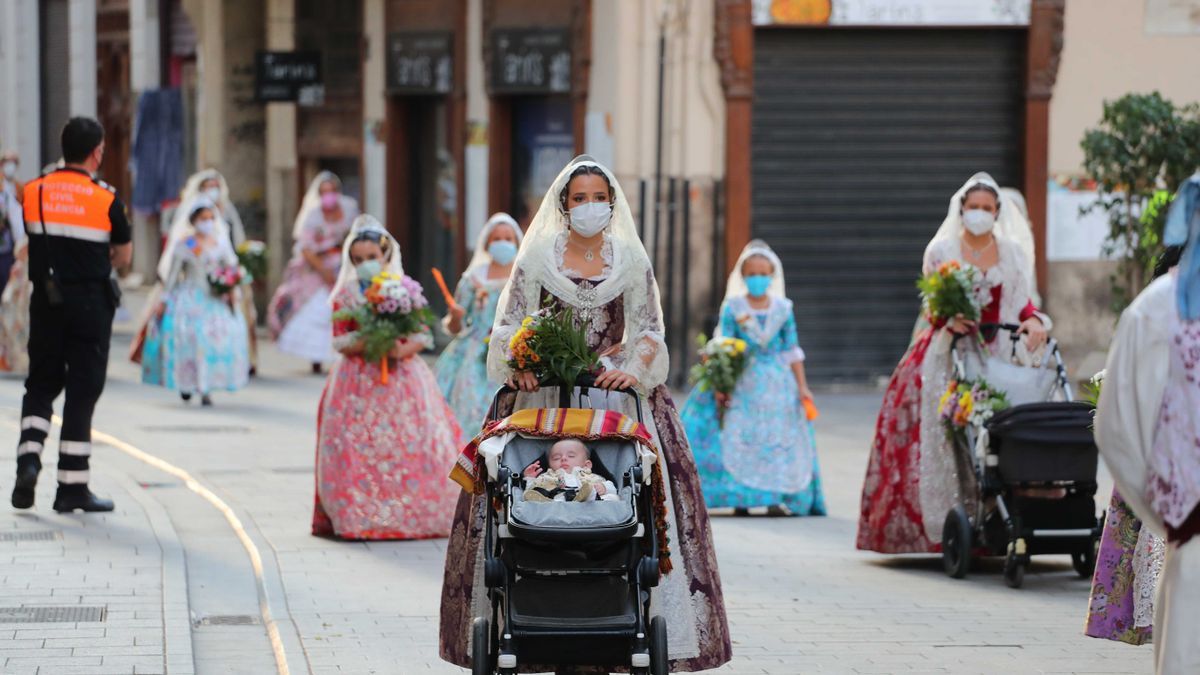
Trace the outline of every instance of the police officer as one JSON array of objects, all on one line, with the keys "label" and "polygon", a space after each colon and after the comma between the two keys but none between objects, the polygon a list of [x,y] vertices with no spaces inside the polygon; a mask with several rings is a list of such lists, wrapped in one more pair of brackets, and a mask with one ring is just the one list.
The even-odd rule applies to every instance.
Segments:
[{"label": "police officer", "polygon": [[30,307],[29,368],[23,405],[13,506],[23,509],[32,507],[42,451],[49,432],[54,400],[66,389],[58,459],[58,491],[53,507],[58,512],[113,510],[113,501],[97,497],[88,489],[92,415],[105,383],[112,322],[120,294],[111,270],[128,265],[132,255],[131,230],[123,205],[110,186],[94,177],[104,154],[104,132],[98,121],[78,116],[69,120],[60,134],[64,165],[25,185],[22,205],[29,242],[29,274],[34,286]]}]

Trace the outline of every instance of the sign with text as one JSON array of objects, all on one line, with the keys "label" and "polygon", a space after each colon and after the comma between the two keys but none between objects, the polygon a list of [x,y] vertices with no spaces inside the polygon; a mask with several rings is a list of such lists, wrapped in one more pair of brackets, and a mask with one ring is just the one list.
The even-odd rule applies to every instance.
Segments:
[{"label": "sign with text", "polygon": [[258,51],[256,55],[256,80],[255,87],[256,99],[261,102],[299,102],[304,105],[320,105],[324,98],[322,80],[321,53],[317,51],[285,52]]},{"label": "sign with text", "polygon": [[571,88],[571,48],[567,30],[543,29],[497,29],[492,32],[492,59],[491,88],[495,94],[547,94],[568,93]]},{"label": "sign with text", "polygon": [[449,32],[398,32],[387,35],[386,83],[388,93],[425,94],[447,94],[453,89],[453,35]]},{"label": "sign with text", "polygon": [[755,25],[846,26],[1025,26],[1030,24],[1031,0],[752,0],[752,20]]}]

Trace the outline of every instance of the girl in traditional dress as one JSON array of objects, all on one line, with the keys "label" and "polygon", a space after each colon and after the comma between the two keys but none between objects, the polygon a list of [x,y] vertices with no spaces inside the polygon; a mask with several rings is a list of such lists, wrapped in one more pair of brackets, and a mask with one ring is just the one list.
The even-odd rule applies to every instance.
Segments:
[{"label": "girl in traditional dress", "polygon": [[[737,515],[745,515],[751,507],[768,507],[768,515],[825,515],[812,423],[807,420],[802,401],[813,396],[806,383],[803,351],[799,346],[792,304],[786,297],[782,263],[766,243],[755,239],[743,250],[729,279],[716,335],[746,342],[748,363],[730,401],[722,395],[694,390],[683,408],[682,419],[700,471],[705,501],[709,507],[733,507]],[[725,407],[723,428],[717,410]]]},{"label": "girl in traditional dress", "polygon": [[184,206],[188,218],[185,226],[173,229],[159,267],[164,290],[162,299],[154,309],[159,320],[151,320],[147,328],[142,357],[142,382],[177,390],[185,402],[198,393],[204,406],[212,405],[210,393],[220,390],[233,391],[245,385],[248,375],[246,326],[236,295],[240,289],[217,296],[209,280],[209,274],[219,267],[236,266],[238,261],[229,242],[228,233],[213,204],[207,197],[201,196]]},{"label": "girl in traditional dress", "polygon": [[[429,367],[416,355],[433,345],[430,331],[399,339],[389,355],[389,374],[385,381],[380,363],[363,359],[363,347],[352,321],[338,320],[333,325],[333,345],[341,354],[331,369],[319,409],[316,469],[316,494],[312,534],[350,539],[414,539],[444,537],[448,534],[457,490],[444,476],[454,462],[460,441],[460,431]],[[364,290],[380,271],[403,275],[399,246],[374,217],[365,214],[356,219],[343,247],[341,271],[332,295],[334,312],[361,306],[365,301]]]},{"label": "girl in traditional dress", "polygon": [[1122,314],[1106,364],[1106,374],[1096,413],[1096,441],[1119,491],[1143,526],[1167,540],[1153,621],[1156,671],[1159,675],[1182,675],[1200,672],[1200,644],[1196,639],[1196,628],[1200,623],[1200,451],[1200,303],[1200,175],[1186,182],[1169,210],[1164,236],[1167,245],[1186,245],[1179,266],[1147,287]]},{"label": "girl in traditional dress", "polygon": [[341,193],[341,180],[331,172],[322,171],[311,181],[294,224],[293,237],[295,244],[293,256],[284,273],[283,281],[273,296],[268,308],[268,323],[273,337],[282,351],[311,361],[313,373],[321,373],[322,364],[333,358],[329,293],[338,278],[342,244],[359,210],[356,200]]},{"label": "girl in traditional dress", "polygon": [[[975,333],[977,324],[959,317],[949,322],[926,327],[920,331],[891,377],[880,412],[863,488],[857,547],[884,553],[930,553],[939,551],[944,520],[951,507],[973,497],[972,475],[961,475],[938,416],[937,402],[948,385],[951,372],[950,351],[953,334]],[[980,323],[1020,323],[1026,350],[1035,351],[1045,344],[1051,320],[1032,303],[1032,254],[1016,237],[1023,226],[1016,212],[993,179],[985,173],[977,173],[952,196],[945,221],[925,251],[923,271],[929,273],[953,259],[980,269],[991,290],[991,302],[982,310]],[[996,355],[1010,346],[992,336],[987,346]]]},{"label": "girl in traditional dress", "polygon": [[[185,203],[194,195],[203,194],[215,204],[218,214],[228,225],[231,246],[236,250],[246,239],[245,228],[236,207],[232,201],[227,183],[222,174],[214,169],[206,169],[195,174],[187,180],[181,202]],[[254,302],[253,294],[248,288],[239,294],[240,308],[247,324],[248,345],[250,362],[250,372],[252,376],[256,373],[258,360],[256,327],[258,314]]]},{"label": "girl in traditional dress", "polygon": [[496,213],[487,221],[479,235],[473,259],[459,282],[455,292],[456,307],[452,307],[443,321],[444,330],[455,338],[444,350],[435,367],[439,386],[454,411],[461,428],[471,436],[479,429],[497,385],[488,380],[486,362],[488,337],[491,333],[500,294],[510,275],[523,233],[516,221],[506,213]]},{"label": "girl in traditional dress", "polygon": [[[633,386],[646,397],[648,426],[659,454],[658,462],[666,483],[670,539],[668,555],[673,567],[653,593],[652,612],[664,616],[669,626],[671,670],[695,671],[716,668],[730,659],[731,649],[720,579],[698,475],[679,416],[665,384],[669,362],[657,284],[624,194],[610,170],[583,156],[571,162],[556,178],[532,221],[500,302],[489,346],[488,371],[495,382],[509,379],[522,390],[515,403],[519,407],[555,407],[555,389],[540,390],[531,372],[514,372],[507,366],[509,341],[525,317],[540,309],[571,309],[584,323],[590,348],[603,355],[604,372],[597,377],[597,385],[605,390]],[[487,600],[479,572],[483,498],[462,493],[459,500],[447,553],[441,612],[440,650],[442,658],[464,667],[469,665],[469,633],[473,617],[485,615]],[[627,396],[592,395],[593,406],[633,412]]]}]

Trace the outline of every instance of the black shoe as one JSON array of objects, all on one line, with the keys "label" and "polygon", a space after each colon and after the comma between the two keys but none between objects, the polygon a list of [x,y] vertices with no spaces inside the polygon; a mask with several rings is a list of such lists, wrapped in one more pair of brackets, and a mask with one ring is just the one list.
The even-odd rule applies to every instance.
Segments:
[{"label": "black shoe", "polygon": [[749,509],[745,507],[735,507],[733,510],[733,515],[736,517],[745,517],[750,515]]},{"label": "black shoe", "polygon": [[770,517],[789,517],[794,514],[785,506],[781,505],[770,505],[767,510],[767,515]]},{"label": "black shoe", "polygon": [[251,366],[248,371],[248,375],[250,378],[254,378],[258,375],[256,366]]},{"label": "black shoe", "polygon": [[311,365],[312,374],[317,375],[322,374],[322,364],[314,361]]},{"label": "black shoe", "polygon": [[12,496],[12,506],[19,509],[28,509],[34,505],[36,484],[41,467],[40,460],[34,454],[32,461],[18,462],[17,474]]},{"label": "black shoe", "polygon": [[58,513],[68,513],[80,510],[87,512],[110,512],[114,510],[114,504],[112,500],[99,497],[88,491],[82,494],[73,494],[65,495],[60,492],[54,501],[53,508]]},{"label": "black shoe", "polygon": [[210,407],[214,404],[211,398],[208,394],[203,394],[201,397],[201,405],[206,407]]},{"label": "black shoe", "polygon": [[192,395],[190,392],[181,392],[180,397],[184,403],[190,402]]}]

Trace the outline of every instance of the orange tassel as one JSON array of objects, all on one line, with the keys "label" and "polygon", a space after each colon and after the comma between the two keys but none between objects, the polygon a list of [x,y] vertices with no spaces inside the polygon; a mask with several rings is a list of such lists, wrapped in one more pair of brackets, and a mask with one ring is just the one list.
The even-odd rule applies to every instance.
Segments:
[{"label": "orange tassel", "polygon": [[381,358],[381,384],[388,384],[389,380],[388,361],[387,355]]},{"label": "orange tassel", "polygon": [[816,420],[819,416],[819,412],[814,402],[811,398],[807,397],[803,399],[802,403],[806,413],[807,420],[811,421]]},{"label": "orange tassel", "polygon": [[457,308],[458,306],[454,299],[453,294],[446,283],[441,271],[437,268],[431,268],[432,276],[439,287],[449,308]]}]

